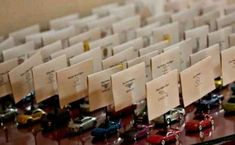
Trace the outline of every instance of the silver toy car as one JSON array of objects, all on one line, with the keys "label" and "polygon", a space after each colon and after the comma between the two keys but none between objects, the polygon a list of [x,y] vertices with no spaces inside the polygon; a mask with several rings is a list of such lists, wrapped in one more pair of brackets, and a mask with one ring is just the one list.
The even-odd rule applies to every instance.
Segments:
[{"label": "silver toy car", "polygon": [[85,117],[81,118],[83,119],[77,118],[75,119],[70,121],[68,126],[72,133],[81,133],[85,130],[95,127],[97,123],[97,119],[95,117],[87,116]]}]

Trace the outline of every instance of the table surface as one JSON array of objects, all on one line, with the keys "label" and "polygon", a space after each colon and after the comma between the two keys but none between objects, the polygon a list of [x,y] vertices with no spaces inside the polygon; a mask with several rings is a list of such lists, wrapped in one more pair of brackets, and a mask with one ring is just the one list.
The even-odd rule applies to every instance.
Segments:
[{"label": "table surface", "polygon": [[[215,128],[209,128],[203,131],[204,136],[201,138],[199,133],[186,134],[184,128],[184,124],[177,123],[170,126],[173,128],[179,128],[182,132],[179,139],[181,144],[185,145],[203,143],[203,142],[212,141],[218,139],[222,139],[227,136],[234,135],[233,137],[235,141],[235,115],[225,116],[222,107],[218,107],[211,110],[210,113],[214,118],[215,122]],[[56,144],[65,145],[90,145],[94,144],[101,145],[107,144],[112,145],[118,139],[118,135],[114,135],[106,140],[95,141],[90,134],[90,129],[82,134],[74,137],[62,139],[60,141],[56,141],[44,136],[39,131],[36,135],[37,145],[58,145]],[[35,125],[28,128],[17,129],[14,123],[8,123],[6,125],[8,133],[9,142],[6,144],[5,137],[4,129],[0,129],[0,145],[35,145],[35,137],[32,132],[33,128],[39,127],[39,124],[35,124]],[[187,114],[185,118],[186,121],[192,119],[194,115],[195,107],[192,105],[186,108]],[[121,119],[123,125],[124,123],[126,129],[128,128],[131,120],[131,116],[128,116]],[[132,144],[139,145],[147,145],[145,138],[136,142]],[[226,101],[230,95],[230,91],[226,90],[222,92],[225,96]],[[150,134],[153,134],[157,130],[152,130]]]}]

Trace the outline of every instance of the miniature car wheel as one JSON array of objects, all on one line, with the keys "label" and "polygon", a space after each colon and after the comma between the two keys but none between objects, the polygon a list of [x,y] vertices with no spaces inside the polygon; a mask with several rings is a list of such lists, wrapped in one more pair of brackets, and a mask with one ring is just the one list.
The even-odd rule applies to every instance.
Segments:
[{"label": "miniature car wheel", "polygon": [[165,145],[166,141],[165,143],[165,140],[162,140],[161,143],[163,145]]},{"label": "miniature car wheel", "polygon": [[137,141],[137,137],[135,135],[134,139],[135,143]]},{"label": "miniature car wheel", "polygon": [[219,105],[223,104],[222,103],[222,99],[219,99]]},{"label": "miniature car wheel", "polygon": [[203,128],[201,124],[199,126],[199,130],[200,132]]},{"label": "miniature car wheel", "polygon": [[208,111],[210,108],[211,108],[209,103],[207,106]]},{"label": "miniature car wheel", "polygon": [[169,118],[168,117],[166,121],[167,125],[170,125],[171,123],[171,119]]}]

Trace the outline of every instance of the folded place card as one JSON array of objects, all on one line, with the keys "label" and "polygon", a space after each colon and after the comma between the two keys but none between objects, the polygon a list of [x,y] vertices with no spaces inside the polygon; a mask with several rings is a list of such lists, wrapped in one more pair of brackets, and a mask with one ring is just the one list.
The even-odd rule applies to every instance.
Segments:
[{"label": "folded place card", "polygon": [[209,93],[213,90],[215,89],[214,77],[212,65],[212,60],[210,56],[202,60],[190,67],[186,69],[180,73],[181,83],[184,106],[187,106],[198,100]]},{"label": "folded place card", "polygon": [[18,44],[16,45],[21,44],[25,42],[25,37],[29,35],[39,33],[40,31],[40,26],[38,25],[34,25],[20,30],[18,30],[14,32],[9,33],[9,36],[13,37],[15,41],[15,43]]},{"label": "folded place card", "polygon": [[62,55],[66,55],[66,56],[68,60],[75,56],[76,56],[83,53],[84,52],[83,43],[78,43],[69,47],[58,51],[51,54],[51,58],[53,59],[57,57]]},{"label": "folded place card", "polygon": [[234,76],[235,72],[235,48],[234,46],[230,48],[222,51],[221,53],[222,67],[222,74],[223,82],[223,86],[225,86],[235,81],[235,74]]},{"label": "folded place card", "polygon": [[159,54],[159,51],[157,50],[155,51],[154,51],[150,53],[144,55],[140,57],[135,58],[131,60],[127,61],[127,66],[130,67],[143,62],[145,63],[146,78],[146,82],[150,81],[151,80],[152,80],[151,66],[150,63],[151,58]]},{"label": "folded place card", "polygon": [[177,47],[172,48],[167,51],[163,53],[158,55],[151,58],[151,62],[152,78],[156,78],[161,76],[175,69],[180,70],[181,66],[180,65],[180,51],[179,46],[175,46]]},{"label": "folded place card", "polygon": [[118,7],[111,9],[109,9],[109,12],[110,14],[115,16],[119,19],[123,19],[125,18],[134,16],[136,14],[135,9],[135,5],[133,4],[130,4],[126,5]]},{"label": "folded place card", "polygon": [[33,91],[34,91],[33,83],[32,68],[38,65],[43,63],[42,58],[40,53],[36,53],[31,57],[18,66],[13,69],[8,73],[9,75],[9,79],[11,84],[12,90],[13,95],[16,103],[18,102],[29,93]]},{"label": "folded place card", "polygon": [[226,15],[230,14],[234,12],[235,12],[235,5],[233,4],[234,5],[229,5],[224,8],[224,11]]},{"label": "folded place card", "polygon": [[0,97],[6,96],[7,95],[12,94],[12,91],[10,82],[8,76],[8,72],[12,70],[13,68],[17,67],[18,63],[18,61],[15,57],[15,59],[13,59],[6,61],[2,63],[0,63]]},{"label": "folded place card", "polygon": [[110,3],[112,4],[108,4],[96,7],[92,9],[92,13],[98,15],[100,17],[104,17],[109,15],[109,12],[110,10],[115,8],[119,6],[119,4],[117,3]]},{"label": "folded place card", "polygon": [[169,47],[169,43],[166,39],[165,41],[160,41],[162,42],[155,43],[147,47],[140,49],[139,50],[139,55],[142,56],[144,55],[152,52],[158,50],[159,54],[163,52],[163,49],[167,47],[168,45]]},{"label": "folded place card", "polygon": [[179,23],[180,35],[180,36],[181,41],[184,37],[184,33],[185,31],[193,28],[194,27],[194,23],[193,19],[195,16],[194,9],[187,9],[183,10],[174,14],[173,13],[171,17],[173,22],[177,22]]},{"label": "folded place card", "polygon": [[112,86],[111,83],[111,75],[120,71],[123,70],[123,66],[122,65],[118,65],[118,66],[113,67],[96,73],[88,75],[88,94],[90,111],[93,111],[107,106],[113,104]]},{"label": "folded place card", "polygon": [[68,22],[68,26],[74,26],[76,31],[76,33],[82,33],[88,31],[88,25],[86,25],[92,21],[96,21],[98,18],[98,16],[96,15],[91,15],[78,19]]},{"label": "folded place card", "polygon": [[191,65],[195,65],[194,64],[209,56],[211,56],[212,60],[213,60],[212,63],[212,69],[214,76],[214,78],[217,78],[221,76],[221,66],[220,51],[219,46],[220,45],[217,44],[213,45],[209,47],[191,55],[190,54]]},{"label": "folded place card", "polygon": [[193,40],[191,39],[187,39],[185,40],[184,40],[180,42],[165,48],[164,51],[164,52],[172,48],[179,47],[180,51],[180,61],[181,69],[178,71],[181,71],[189,67],[190,65],[190,56],[193,52]]},{"label": "folded place card", "polygon": [[56,41],[61,40],[63,45],[63,47],[67,47],[69,45],[68,43],[68,39],[76,34],[76,32],[74,26],[72,26],[59,30],[52,32],[54,33],[49,33],[45,35],[44,34],[42,38],[43,40],[43,44],[46,45],[50,44]]},{"label": "folded place card", "polygon": [[78,100],[87,96],[88,95],[87,84],[87,77],[88,75],[93,73],[93,63],[92,59],[87,59],[89,60],[86,60],[76,64],[64,69],[57,71],[56,73],[58,88],[59,98],[60,102],[60,106],[63,107],[74,101]]},{"label": "folded place card", "polygon": [[97,47],[97,48],[90,50],[74,57],[70,59],[70,64],[73,65],[77,63],[79,63],[88,59],[92,59],[93,61],[93,68],[94,72],[97,72],[102,70],[102,52],[100,47]]},{"label": "folded place card", "polygon": [[203,49],[207,47],[207,36],[209,32],[209,26],[207,25],[203,25],[205,26],[201,26],[190,30],[185,31],[185,37],[186,39],[189,38],[193,39],[194,43],[193,48],[193,52],[196,52]]},{"label": "folded place card", "polygon": [[57,89],[56,75],[56,71],[57,71],[66,67],[67,67],[67,60],[65,55],[58,57],[47,62],[39,65],[35,67],[32,69],[33,75],[34,85],[36,100],[38,103],[49,98],[50,97],[55,95],[58,94]]},{"label": "folded place card", "polygon": [[83,42],[85,46],[87,42],[89,46],[89,42],[100,39],[101,37],[101,29],[99,28],[93,28],[89,30],[88,31],[72,37],[70,38],[69,39],[69,44],[72,45],[76,44],[77,43]]},{"label": "folded place card", "polygon": [[108,16],[104,17],[92,22],[88,23],[88,28],[90,29],[99,27],[100,28],[102,33],[102,37],[104,37],[112,34],[113,33],[112,28],[112,24],[118,21],[117,17],[115,16],[109,15],[111,16]]},{"label": "folded place card", "polygon": [[148,115],[149,121],[151,121],[162,115],[172,109],[180,105],[179,96],[179,87],[178,89],[179,74],[176,69],[166,74],[149,82],[146,83],[146,93],[147,99]]},{"label": "folded place card", "polygon": [[180,41],[179,34],[180,36],[179,29],[179,23],[177,22],[173,22],[175,23],[168,24],[154,29],[153,32],[153,43],[158,42],[166,40],[171,44],[172,44],[176,43]]},{"label": "folded place card", "polygon": [[49,21],[50,29],[52,29],[57,30],[62,29],[67,27],[67,23],[70,21],[75,20],[79,18],[79,14],[77,13],[75,14],[73,14],[57,18],[54,19]]},{"label": "folded place card", "polygon": [[223,50],[229,48],[229,35],[232,34],[232,27],[227,27],[220,29],[216,31],[212,32],[208,34],[208,40],[209,46],[213,45],[218,43],[220,46],[220,50]]},{"label": "folded place card", "polygon": [[9,60],[14,58],[18,58],[20,61],[20,59],[24,60],[26,60],[24,59],[28,57],[26,56],[29,51],[33,51],[35,49],[35,45],[34,42],[30,42],[20,45],[14,47],[9,49],[5,50],[2,52],[4,61]]},{"label": "folded place card", "polygon": [[137,57],[134,52],[134,48],[132,47],[130,47],[126,49],[125,50],[118,53],[112,56],[107,58],[102,61],[103,67],[103,69],[105,69],[113,67],[120,64],[126,65],[124,64],[129,60],[133,59],[133,58]]},{"label": "folded place card", "polygon": [[194,20],[195,26],[197,27],[205,25],[208,25],[209,27],[210,32],[212,32],[218,29],[217,28],[216,18],[217,20],[220,16],[220,12],[219,10],[215,10],[210,12],[203,14],[205,15],[195,17]]},{"label": "folded place card", "polygon": [[159,25],[165,25],[171,22],[171,17],[170,13],[161,13],[163,14],[158,14],[147,18],[147,23],[150,24],[158,22],[161,24]]},{"label": "folded place card", "polygon": [[140,37],[135,39],[134,39],[120,45],[113,47],[113,53],[114,55],[122,51],[127,49],[128,48],[133,47],[133,51],[134,51],[136,57],[138,57],[138,53],[139,49],[143,48],[143,42],[144,44],[143,39],[144,38]]},{"label": "folded place card", "polygon": [[5,40],[1,42],[0,43],[0,62],[4,61],[3,60],[2,51],[3,51],[7,49],[11,48],[15,46],[15,43],[13,37],[10,37]]},{"label": "folded place card", "polygon": [[233,13],[226,15],[217,19],[217,23],[218,29],[220,29],[228,26],[232,26],[234,31],[235,27],[235,14],[233,11]]},{"label": "folded place card", "polygon": [[229,47],[231,47],[235,45],[235,33],[231,34],[229,36]]},{"label": "folded place card", "polygon": [[123,43],[127,41],[129,41],[137,37],[136,36],[135,30],[138,28],[140,28],[141,24],[141,20],[139,15],[135,15],[137,16],[130,17],[117,22],[112,24],[113,31],[114,33],[118,33],[119,34],[120,42]]},{"label": "folded place card", "polygon": [[4,39],[4,36],[0,36],[0,42],[4,41],[5,37]]},{"label": "folded place card", "polygon": [[40,49],[41,55],[43,59],[44,62],[46,62],[50,60],[51,58],[51,54],[52,54],[63,49],[62,43],[60,39],[59,41],[57,41],[45,46]]},{"label": "folded place card", "polygon": [[160,23],[158,22],[154,23],[153,23],[140,28],[137,28],[136,31],[136,35],[137,39],[139,37],[143,37],[144,43],[144,47],[149,46],[151,44],[153,44],[153,29],[160,26]]},{"label": "folded place card", "polygon": [[102,58],[104,59],[108,57],[112,56],[112,48],[120,44],[119,35],[117,34],[113,34],[115,35],[111,35],[101,39],[91,42],[89,44],[90,49],[97,48],[97,47],[101,47],[102,53]]},{"label": "folded place card", "polygon": [[56,31],[52,30],[48,30],[50,31],[47,31],[39,33],[28,35],[25,37],[25,41],[28,42],[32,41],[33,43],[34,41],[36,49],[41,48],[43,46],[43,42],[42,39],[43,35],[46,35],[50,33],[54,33]]},{"label": "folded place card", "polygon": [[144,99],[145,99],[145,67],[144,63],[140,63],[129,68],[116,73],[111,75],[112,88],[114,105],[115,111],[118,111],[123,109],[127,107]]}]

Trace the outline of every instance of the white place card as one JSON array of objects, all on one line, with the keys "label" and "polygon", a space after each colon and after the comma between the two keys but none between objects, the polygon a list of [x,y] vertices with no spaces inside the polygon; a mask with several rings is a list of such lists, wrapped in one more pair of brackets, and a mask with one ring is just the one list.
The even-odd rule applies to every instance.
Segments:
[{"label": "white place card", "polygon": [[141,37],[134,39],[125,43],[123,43],[117,46],[113,47],[113,55],[114,55],[122,51],[127,49],[128,48],[133,47],[133,51],[134,51],[136,57],[138,57],[138,53],[139,49],[143,48],[144,45],[143,38]]},{"label": "white place card", "polygon": [[113,32],[119,34],[120,42],[123,43],[131,40],[137,37],[136,36],[135,30],[138,28],[140,28],[141,24],[141,20],[139,15],[135,15],[137,16],[130,17],[122,20],[115,23],[113,23],[112,28],[113,28]]},{"label": "white place card", "polygon": [[12,94],[12,91],[10,82],[8,76],[8,72],[12,70],[14,68],[18,66],[18,61],[15,57],[15,59],[13,59],[0,63],[0,97],[2,97],[7,95]]},{"label": "white place card", "polygon": [[99,19],[95,21],[89,23],[88,26],[89,29],[95,28],[99,27],[101,29],[102,35],[100,36],[104,37],[112,34],[113,33],[112,28],[112,24],[118,21],[117,17],[112,15],[108,16],[107,16]]},{"label": "white place card", "polygon": [[38,25],[34,25],[27,27],[10,33],[9,32],[9,36],[13,37],[15,41],[16,45],[21,44],[25,42],[25,37],[29,35],[39,33],[40,31],[40,26]]},{"label": "white place card", "polygon": [[69,39],[69,44],[72,45],[82,42],[83,42],[85,46],[85,43],[88,43],[92,41],[97,40],[101,38],[101,29],[99,28],[93,28],[89,30],[88,31],[72,37],[70,38]]},{"label": "white place card", "polygon": [[113,67],[117,65],[121,64],[125,65],[127,61],[132,59],[136,57],[137,57],[134,52],[134,48],[132,47],[126,49],[125,50],[118,53],[110,57],[105,59],[102,61],[103,67],[103,69],[105,69]]},{"label": "white place card", "polygon": [[180,50],[178,46],[173,48],[172,48],[167,51],[163,53],[158,55],[151,58],[151,62],[152,78],[156,78],[161,76],[175,69],[180,70]]},{"label": "white place card", "polygon": [[187,106],[198,100],[209,93],[213,90],[215,89],[214,77],[212,65],[212,60],[210,56],[202,60],[190,67],[180,73],[181,83],[182,91],[184,106]]},{"label": "white place card", "polygon": [[88,31],[88,26],[86,25],[92,21],[96,21],[98,18],[98,16],[96,15],[91,15],[78,19],[73,20],[69,22],[68,21],[68,26],[74,26],[77,34],[80,33],[82,33]]},{"label": "white place card", "polygon": [[56,52],[51,54],[51,58],[53,59],[57,57],[62,55],[66,55],[66,56],[68,60],[75,56],[76,56],[83,53],[84,52],[83,43],[78,43],[76,44],[71,46]]},{"label": "white place card", "polygon": [[119,19],[123,19],[125,18],[134,16],[136,14],[135,11],[135,5],[133,4],[130,4],[126,5],[118,7],[111,9],[109,9],[109,12],[110,14],[115,16]]},{"label": "white place card", "polygon": [[205,15],[195,17],[194,20],[195,26],[197,27],[205,25],[208,25],[209,27],[210,32],[212,32],[216,30],[217,29],[217,25],[216,21],[220,16],[220,12],[219,10],[215,10],[210,12],[203,14]]},{"label": "white place card", "polygon": [[207,25],[203,25],[205,26],[201,26],[190,30],[185,31],[185,37],[186,39],[190,38],[193,39],[194,43],[193,48],[193,52],[196,52],[203,49],[207,47],[207,36],[209,32],[209,26]]},{"label": "white place card", "polygon": [[57,81],[59,97],[60,102],[60,106],[63,107],[74,101],[78,100],[87,96],[88,95],[87,84],[87,77],[88,75],[93,73],[93,63],[92,59],[87,59],[89,60],[86,60],[76,64],[64,69],[60,70],[56,72]]},{"label": "white place card", "polygon": [[107,106],[113,104],[112,86],[111,83],[111,75],[120,71],[123,70],[123,65],[119,65],[114,67],[113,67],[96,73],[88,75],[88,94],[90,111],[93,111]]},{"label": "white place card", "polygon": [[36,100],[38,102],[40,102],[49,98],[50,97],[55,95],[58,94],[57,89],[56,74],[55,76],[56,72],[57,71],[66,67],[67,67],[67,60],[65,55],[58,57],[47,62],[39,65],[35,67],[32,69],[33,75],[34,85]]},{"label": "white place card", "polygon": [[235,45],[235,33],[231,33],[233,34],[229,35],[229,47],[231,47]]},{"label": "white place card", "polygon": [[13,95],[16,103],[18,102],[29,93],[33,91],[34,91],[33,83],[32,68],[38,65],[43,63],[42,58],[40,53],[37,53],[35,54],[21,64],[13,69],[9,72],[9,79],[11,84],[12,90]]},{"label": "white place card", "polygon": [[22,44],[9,49],[3,51],[2,53],[4,61],[9,60],[14,58],[18,58],[20,61],[20,59],[25,60],[27,57],[28,52],[33,51],[35,48],[35,44],[32,42],[27,42],[29,43]]},{"label": "white place card", "polygon": [[176,43],[180,41],[179,34],[180,36],[179,29],[179,23],[177,22],[173,22],[175,23],[168,24],[154,29],[153,32],[153,40],[154,42],[158,42],[166,40],[169,41],[170,44],[172,44]]},{"label": "white place card", "polygon": [[88,59],[92,59],[93,61],[93,71],[96,72],[101,71],[102,69],[102,52],[100,47],[98,47],[96,48],[91,50],[83,53],[79,55],[75,56],[74,57],[70,59],[70,65],[75,65],[73,64],[79,63]]},{"label": "white place card", "polygon": [[221,53],[222,67],[222,71],[223,85],[225,86],[235,81],[235,75],[234,77],[235,71],[235,48],[234,46],[232,47],[222,51]]},{"label": "white place card", "polygon": [[219,43],[220,47],[220,50],[223,50],[229,48],[229,35],[232,34],[232,27],[226,27],[221,29],[220,29],[217,31],[212,32],[208,34],[208,38],[209,46]]},{"label": "white place card", "polygon": [[193,52],[193,40],[191,39],[185,39],[187,40],[180,41],[180,42],[165,48],[164,47],[164,52],[172,48],[179,47],[180,51],[180,61],[181,69],[178,71],[181,71],[189,67],[190,65],[190,56]]},{"label": "white place card", "polygon": [[1,42],[0,43],[0,62],[4,61],[3,60],[2,51],[6,50],[7,49],[12,48],[16,45],[15,44],[13,37],[10,37],[5,40]]},{"label": "white place card", "polygon": [[59,41],[54,42],[41,48],[40,49],[41,55],[43,59],[44,62],[46,62],[50,60],[51,58],[51,54],[52,54],[63,49],[62,43],[60,39]]},{"label": "white place card", "polygon": [[233,13],[226,15],[217,19],[217,23],[218,29],[220,29],[228,26],[232,26],[233,27],[233,31],[234,31],[235,23],[235,14],[233,11]]},{"label": "white place card", "polygon": [[139,50],[139,55],[142,56],[146,54],[150,53],[157,50],[159,51],[159,54],[163,52],[163,49],[167,47],[168,45],[169,47],[169,43],[166,39],[165,41],[162,41],[151,45],[147,47],[143,48]]},{"label": "white place card", "polygon": [[120,34],[113,34],[115,35],[111,35],[101,39],[91,42],[89,44],[90,49],[97,48],[97,47],[101,47],[102,53],[102,58],[104,59],[108,57],[112,56],[112,48],[120,44],[119,35]]},{"label": "white place card", "polygon": [[112,4],[108,4],[96,7],[92,9],[92,13],[98,15],[100,17],[104,17],[109,15],[110,13],[109,12],[110,10],[115,8],[119,6],[119,4],[117,3],[110,3]]},{"label": "white place card", "polygon": [[149,121],[151,121],[162,115],[172,109],[180,105],[179,98],[179,87],[178,89],[179,74],[176,69],[166,74],[149,82],[146,83],[146,87],[148,114]]},{"label": "white place card", "polygon": [[52,29],[57,30],[62,29],[67,27],[67,23],[70,21],[75,20],[79,18],[79,14],[77,13],[75,14],[73,14],[57,18],[53,19],[49,21],[50,29]]},{"label": "white place card", "polygon": [[160,26],[160,23],[158,22],[154,23],[153,23],[140,28],[137,28],[136,31],[136,35],[137,39],[139,37],[143,37],[144,43],[144,47],[146,47],[150,45],[151,44],[153,44],[153,29]]},{"label": "white place card", "polygon": [[131,60],[127,61],[127,66],[130,67],[143,62],[145,63],[146,79],[147,82],[151,80],[152,80],[151,66],[150,62],[151,58],[159,54],[159,51],[157,50],[155,51],[154,51],[150,53],[144,55],[140,57],[135,58]]},{"label": "white place card", "polygon": [[123,109],[127,107],[144,99],[145,99],[145,67],[144,63],[139,63],[141,64],[138,64],[129,68],[111,75],[112,86],[113,98],[115,111],[118,111]]},{"label": "white place card", "polygon": [[212,60],[213,60],[212,62],[212,66],[213,70],[214,78],[220,77],[221,75],[221,69],[220,52],[219,46],[220,45],[217,44],[213,45],[209,47],[191,55],[190,54],[191,65],[195,64],[196,63],[209,56],[211,56]]},{"label": "white place card", "polygon": [[165,25],[170,23],[171,21],[171,14],[169,13],[161,13],[163,14],[158,14],[147,18],[147,23],[150,24],[158,22],[162,25]]}]

